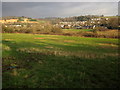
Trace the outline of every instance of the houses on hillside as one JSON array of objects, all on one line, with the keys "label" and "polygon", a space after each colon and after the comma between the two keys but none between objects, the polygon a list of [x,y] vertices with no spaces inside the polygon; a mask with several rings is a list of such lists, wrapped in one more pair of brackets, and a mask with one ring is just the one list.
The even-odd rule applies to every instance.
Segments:
[{"label": "houses on hillside", "polygon": [[64,29],[74,28],[77,29],[93,29],[96,27],[94,26],[100,25],[100,24],[103,19],[107,21],[109,19],[107,18],[92,18],[91,20],[87,21],[83,21],[69,22],[59,22],[59,26]]}]

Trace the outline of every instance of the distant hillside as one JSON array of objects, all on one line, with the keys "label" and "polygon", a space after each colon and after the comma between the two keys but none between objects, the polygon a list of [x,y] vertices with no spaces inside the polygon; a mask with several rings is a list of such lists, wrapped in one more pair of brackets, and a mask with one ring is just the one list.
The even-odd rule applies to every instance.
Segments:
[{"label": "distant hillside", "polygon": [[113,18],[118,16],[111,16],[97,15],[86,15],[84,16],[79,16],[67,17],[63,18],[57,17],[53,17],[43,18],[46,20],[52,21],[53,23],[62,22],[70,22],[83,21],[88,21],[94,18]]},{"label": "distant hillside", "polygon": [[9,19],[14,19],[27,18],[32,19],[32,18],[24,16],[6,16],[1,18],[4,20]]}]

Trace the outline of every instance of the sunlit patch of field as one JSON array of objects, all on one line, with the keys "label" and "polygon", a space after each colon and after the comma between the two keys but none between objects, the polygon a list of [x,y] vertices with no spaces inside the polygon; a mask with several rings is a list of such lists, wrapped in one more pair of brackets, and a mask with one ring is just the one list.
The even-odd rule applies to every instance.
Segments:
[{"label": "sunlit patch of field", "polygon": [[3,87],[6,88],[14,87],[15,89],[16,87],[23,88],[55,88],[66,87],[77,88],[75,87],[83,88],[88,87],[92,88],[96,87],[97,88],[102,87],[100,88],[111,87],[119,87],[118,82],[118,74],[117,70],[119,62],[118,61],[118,45],[119,47],[118,39],[96,38],[88,38],[69,36],[50,35],[24,34],[9,34],[5,33],[7,34],[3,34],[2,46],[3,60]]}]

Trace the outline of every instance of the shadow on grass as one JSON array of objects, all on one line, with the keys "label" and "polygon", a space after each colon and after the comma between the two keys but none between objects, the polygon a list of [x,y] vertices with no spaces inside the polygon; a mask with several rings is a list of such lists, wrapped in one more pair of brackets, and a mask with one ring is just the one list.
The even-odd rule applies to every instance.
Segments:
[{"label": "shadow on grass", "polygon": [[[93,59],[87,59],[75,57],[56,56],[54,55],[47,55],[43,53],[33,53],[16,51],[18,50],[16,49],[35,46],[38,47],[39,45],[37,44],[26,42],[17,43],[13,41],[9,41],[3,40],[3,44],[10,47],[11,49],[9,57],[3,57],[3,69],[7,67],[7,68],[11,66],[12,63],[16,64],[19,68],[15,68],[17,73],[16,75],[13,75],[14,69],[10,69],[4,72],[3,73],[3,88],[64,88],[62,87],[71,88],[94,88],[94,87],[99,88],[112,87],[110,88],[116,87],[114,88],[119,87],[116,72],[116,68],[117,68],[115,59],[113,58],[106,58],[102,60],[102,59],[97,60]],[[58,47],[67,48],[61,45],[55,45]],[[48,44],[54,46],[53,44],[47,43]],[[7,64],[5,63],[8,61],[9,61]]]}]

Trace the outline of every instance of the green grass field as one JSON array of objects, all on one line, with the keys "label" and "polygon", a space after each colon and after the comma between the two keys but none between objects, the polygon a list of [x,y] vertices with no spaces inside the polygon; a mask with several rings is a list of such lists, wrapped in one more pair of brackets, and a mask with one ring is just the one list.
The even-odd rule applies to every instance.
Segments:
[{"label": "green grass field", "polygon": [[66,33],[70,32],[74,32],[85,31],[92,31],[92,29],[62,29],[62,31]]},{"label": "green grass field", "polygon": [[51,35],[47,35],[19,34],[10,34],[4,33],[2,37],[2,50],[3,50],[2,54],[3,70],[3,88],[63,88],[61,87],[68,88],[108,88],[119,87],[118,73],[119,73],[117,68],[119,63],[118,60],[118,39],[96,38],[86,38],[69,36]]}]

